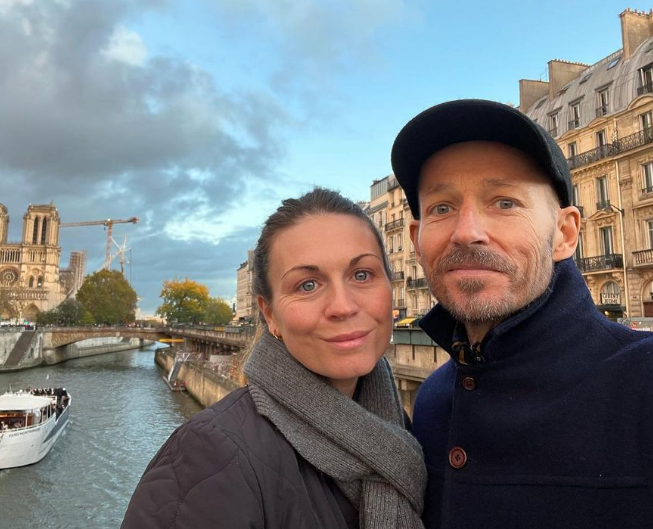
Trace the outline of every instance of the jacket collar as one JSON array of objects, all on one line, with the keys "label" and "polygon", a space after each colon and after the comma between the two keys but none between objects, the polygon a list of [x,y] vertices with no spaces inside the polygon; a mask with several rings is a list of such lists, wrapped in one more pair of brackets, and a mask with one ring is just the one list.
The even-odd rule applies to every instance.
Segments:
[{"label": "jacket collar", "polygon": [[[533,342],[538,340],[545,341],[550,332],[561,333],[572,333],[579,319],[589,318],[596,310],[584,280],[573,259],[569,258],[555,264],[551,281],[545,292],[535,300],[491,329],[480,344],[480,353],[485,361],[490,362],[505,358],[525,349],[532,349]],[[465,328],[439,303],[420,320],[419,326],[458,363],[460,358],[459,351],[454,349],[453,345],[456,340],[460,340],[460,330]],[[569,324],[573,319],[574,325]]]}]

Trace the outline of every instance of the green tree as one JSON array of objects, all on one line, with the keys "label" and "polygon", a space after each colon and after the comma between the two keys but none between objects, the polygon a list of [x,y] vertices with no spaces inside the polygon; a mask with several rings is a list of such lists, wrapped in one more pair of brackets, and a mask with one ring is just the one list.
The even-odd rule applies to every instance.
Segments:
[{"label": "green tree", "polygon": [[233,319],[233,311],[227,302],[221,298],[218,297],[214,298],[210,298],[208,305],[207,305],[204,317],[204,322],[211,325],[224,325]]},{"label": "green tree", "polygon": [[210,299],[208,288],[204,285],[186,278],[184,281],[176,280],[168,281],[164,281],[160,296],[164,301],[155,312],[165,318],[168,323],[199,323],[204,319]]},{"label": "green tree", "polygon": [[109,270],[101,270],[86,277],[77,294],[77,300],[89,311],[96,323],[109,324],[125,323],[134,321],[137,299],[137,294],[120,272]]}]

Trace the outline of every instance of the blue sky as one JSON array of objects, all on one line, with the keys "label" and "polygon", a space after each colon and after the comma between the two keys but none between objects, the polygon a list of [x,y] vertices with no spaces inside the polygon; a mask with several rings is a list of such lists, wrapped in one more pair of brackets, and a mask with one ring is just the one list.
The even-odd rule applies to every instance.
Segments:
[{"label": "blue sky", "polygon": [[[368,199],[370,182],[390,173],[389,152],[396,133],[415,113],[445,100],[476,97],[518,104],[518,79],[546,79],[547,62],[554,58],[591,64],[621,48],[620,14],[628,5],[615,2],[565,1],[470,1],[442,2],[419,0],[197,0],[190,2],[155,0],[0,0],[0,156],[0,202],[9,208],[12,221],[9,239],[19,240],[21,218],[29,203],[56,203],[63,222],[139,216],[141,223],[114,228],[117,240],[126,234],[132,250],[131,279],[141,298],[143,312],[154,312],[163,280],[188,277],[208,285],[213,296],[234,297],[236,269],[256,240],[261,223],[285,197],[299,195],[316,184],[336,188],[354,200]],[[96,227],[61,230],[64,267],[70,250],[88,251],[88,273],[97,270],[103,261],[104,232]],[[653,5],[632,1],[628,7],[647,12]]]}]

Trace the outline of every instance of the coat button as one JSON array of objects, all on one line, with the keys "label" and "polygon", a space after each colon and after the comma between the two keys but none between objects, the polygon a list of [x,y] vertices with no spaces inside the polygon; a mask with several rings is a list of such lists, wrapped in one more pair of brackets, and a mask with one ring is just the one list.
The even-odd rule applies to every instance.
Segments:
[{"label": "coat button", "polygon": [[462,379],[462,386],[465,390],[472,391],[476,389],[476,382],[474,378],[472,377],[466,377]]},{"label": "coat button", "polygon": [[461,447],[455,447],[450,450],[449,455],[449,462],[451,467],[455,469],[459,469],[465,466],[467,459],[467,454]]}]

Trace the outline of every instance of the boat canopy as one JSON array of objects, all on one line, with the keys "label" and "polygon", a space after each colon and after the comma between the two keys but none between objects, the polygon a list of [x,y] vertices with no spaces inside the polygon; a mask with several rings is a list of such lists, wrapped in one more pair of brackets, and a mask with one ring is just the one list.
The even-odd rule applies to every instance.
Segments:
[{"label": "boat canopy", "polygon": [[34,396],[28,393],[23,394],[15,393],[10,393],[6,394],[0,395],[0,411],[27,411],[44,407],[49,405],[53,400],[49,397]]}]

